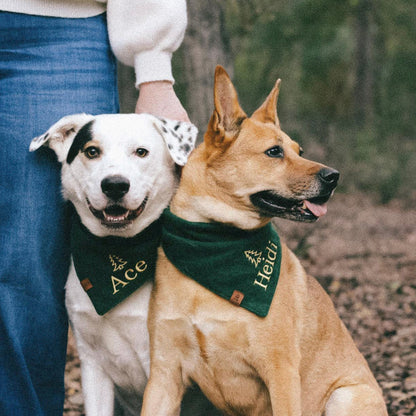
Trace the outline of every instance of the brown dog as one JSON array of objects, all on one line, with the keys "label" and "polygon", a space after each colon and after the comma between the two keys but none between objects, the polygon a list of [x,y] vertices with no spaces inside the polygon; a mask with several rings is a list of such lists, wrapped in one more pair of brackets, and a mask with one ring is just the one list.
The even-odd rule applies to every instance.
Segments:
[{"label": "brown dog", "polygon": [[[282,217],[299,221],[313,221],[326,212],[326,203],[337,183],[338,171],[302,158],[300,146],[281,131],[276,111],[280,79],[262,106],[249,119],[240,107],[234,87],[224,69],[217,67],[214,92],[215,109],[202,144],[193,153],[184,169],[180,186],[171,204],[172,214],[167,214],[167,223],[157,266],[156,282],[150,304],[149,323],[151,346],[151,374],[145,393],[142,416],[177,416],[185,389],[191,382],[196,382],[209,399],[227,415],[334,416],[381,416],[387,413],[380,389],[369,368],[334,309],[330,299],[314,278],[308,276],[295,256],[286,246],[270,238],[262,249],[245,250],[243,255],[233,261],[226,258],[228,240],[245,238],[267,229],[272,217]],[[231,296],[223,293],[214,294],[196,281],[195,270],[210,277],[206,286],[210,287],[211,281],[227,281],[227,264],[235,268],[238,261],[244,262],[256,272],[246,289],[240,289],[237,282]],[[277,286],[268,312],[256,313],[249,311],[252,292],[273,293],[273,270],[279,268],[278,258],[281,254],[281,260]],[[185,237],[192,240],[185,250],[185,263],[174,266],[168,258],[176,259],[176,250],[181,250],[181,237],[174,245],[170,243],[171,232],[169,220],[179,223],[178,234],[190,227],[193,231]],[[224,234],[193,237],[192,233],[206,229]],[[209,242],[200,249],[201,256],[195,259],[194,246],[200,244],[200,239]],[[211,254],[211,244],[215,240],[218,245],[218,254]],[[190,278],[178,270],[189,269]]]}]

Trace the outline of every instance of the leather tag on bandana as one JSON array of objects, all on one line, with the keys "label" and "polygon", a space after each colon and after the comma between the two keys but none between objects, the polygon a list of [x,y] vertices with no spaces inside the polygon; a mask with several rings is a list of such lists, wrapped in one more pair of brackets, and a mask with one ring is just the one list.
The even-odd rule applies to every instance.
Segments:
[{"label": "leather tag on bandana", "polygon": [[124,300],[142,286],[145,282],[154,278],[156,260],[161,232],[161,226],[160,221],[156,221],[136,236],[131,238],[109,237],[100,238],[93,235],[81,224],[79,218],[74,218],[71,233],[71,249],[75,270],[81,285],[88,295],[95,309],[99,315],[103,315]]},{"label": "leather tag on bandana", "polygon": [[90,290],[93,286],[91,282],[87,277],[86,279],[84,279],[80,282],[82,287],[86,291]]},{"label": "leather tag on bandana", "polygon": [[240,305],[244,298],[244,294],[241,292],[235,289],[230,299],[230,302],[238,306]]}]

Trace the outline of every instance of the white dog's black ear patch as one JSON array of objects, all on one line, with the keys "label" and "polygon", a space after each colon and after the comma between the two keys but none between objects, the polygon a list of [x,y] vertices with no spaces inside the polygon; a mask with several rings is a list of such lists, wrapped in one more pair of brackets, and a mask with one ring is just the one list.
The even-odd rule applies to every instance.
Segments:
[{"label": "white dog's black ear patch", "polygon": [[154,125],[164,139],[172,158],[177,165],[184,166],[191,152],[194,148],[197,137],[198,131],[197,127],[191,123],[173,120],[157,117],[155,117]]},{"label": "white dog's black ear patch", "polygon": [[33,152],[43,146],[47,146],[54,150],[60,162],[63,162],[66,158],[73,140],[77,133],[83,126],[95,117],[91,115],[82,113],[83,114],[77,114],[66,116],[61,119],[53,125],[43,134],[33,139],[30,144],[29,151]]}]

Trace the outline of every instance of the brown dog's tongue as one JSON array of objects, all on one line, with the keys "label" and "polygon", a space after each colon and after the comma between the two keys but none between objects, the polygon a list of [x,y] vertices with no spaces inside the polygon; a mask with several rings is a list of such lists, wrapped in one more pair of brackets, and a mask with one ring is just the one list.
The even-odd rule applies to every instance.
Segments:
[{"label": "brown dog's tongue", "polygon": [[325,215],[327,212],[327,204],[325,203],[321,205],[315,204],[307,200],[304,201],[306,206],[316,217],[320,217]]}]

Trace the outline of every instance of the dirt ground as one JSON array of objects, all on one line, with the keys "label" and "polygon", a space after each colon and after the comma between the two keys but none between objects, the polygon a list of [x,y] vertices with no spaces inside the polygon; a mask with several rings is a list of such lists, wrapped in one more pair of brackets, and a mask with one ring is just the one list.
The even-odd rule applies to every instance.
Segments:
[{"label": "dirt ground", "polygon": [[[318,278],[331,297],[340,315],[369,364],[383,390],[390,416],[405,416],[416,415],[416,211],[409,202],[407,206],[397,201],[381,207],[363,195],[344,195],[338,194],[330,201],[328,214],[316,224],[300,224],[282,220],[276,223],[281,237],[297,253],[308,272]],[[83,403],[80,382],[79,362],[72,337],[70,337],[66,374],[66,398],[64,415],[69,416],[83,415]]]}]

